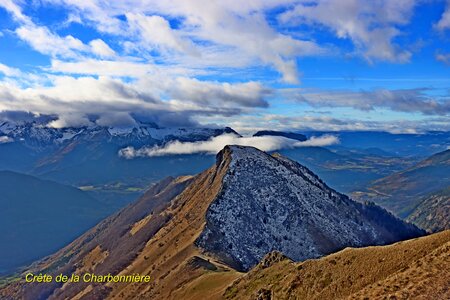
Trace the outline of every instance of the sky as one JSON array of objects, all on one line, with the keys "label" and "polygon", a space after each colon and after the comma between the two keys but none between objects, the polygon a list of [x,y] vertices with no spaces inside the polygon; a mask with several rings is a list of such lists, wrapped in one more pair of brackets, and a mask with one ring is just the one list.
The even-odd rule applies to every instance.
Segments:
[{"label": "sky", "polygon": [[212,1],[190,0],[130,0],[116,1],[94,0],[0,0],[0,119],[46,118],[50,127],[85,126],[131,126],[140,121],[150,121],[166,127],[183,126],[229,126],[242,133],[264,129],[305,131],[382,130],[391,132],[418,133],[435,130],[450,131],[450,0],[310,0],[292,1],[284,0]]}]

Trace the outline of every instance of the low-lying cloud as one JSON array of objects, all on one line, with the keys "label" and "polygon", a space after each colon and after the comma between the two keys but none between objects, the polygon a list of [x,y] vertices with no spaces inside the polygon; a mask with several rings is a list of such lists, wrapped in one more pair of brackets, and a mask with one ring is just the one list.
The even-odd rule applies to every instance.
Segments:
[{"label": "low-lying cloud", "polygon": [[231,145],[250,146],[255,147],[263,151],[273,151],[283,149],[313,146],[327,146],[339,143],[339,139],[335,136],[330,135],[326,135],[318,137],[312,137],[305,141],[299,141],[283,137],[273,136],[241,137],[234,134],[225,134],[215,137],[213,137],[206,141],[190,142],[181,142],[177,140],[162,146],[146,147],[140,149],[136,149],[132,147],[128,147],[120,150],[119,155],[125,158],[130,159],[137,157],[150,157],[187,154],[202,153],[214,154],[220,151],[227,145]]},{"label": "low-lying cloud", "polygon": [[0,136],[0,144],[8,143],[13,141],[10,137],[6,136]]}]

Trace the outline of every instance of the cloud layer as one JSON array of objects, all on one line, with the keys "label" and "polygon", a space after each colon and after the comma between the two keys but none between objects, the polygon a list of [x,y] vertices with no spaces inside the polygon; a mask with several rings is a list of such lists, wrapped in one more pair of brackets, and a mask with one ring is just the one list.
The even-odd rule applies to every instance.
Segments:
[{"label": "cloud layer", "polygon": [[[412,62],[422,46],[431,43],[430,39],[443,39],[446,46],[450,25],[450,0],[443,3],[414,0],[380,0],[374,1],[352,0],[256,0],[252,1],[152,0],[105,1],[101,0],[46,0],[38,1],[0,0],[0,8],[9,18],[0,32],[0,39],[12,47],[6,52],[24,56],[19,59],[0,61],[0,111],[22,111],[37,115],[50,115],[54,117],[50,125],[55,127],[93,125],[132,125],[138,116],[165,126],[225,125],[238,124],[238,129],[261,126],[274,112],[304,117],[304,123],[290,122],[310,128],[348,127],[359,128],[387,128],[394,123],[391,118],[385,123],[374,121],[380,109],[396,115],[395,126],[417,122],[405,130],[422,127],[428,117],[446,117],[450,112],[448,93],[434,88],[435,83],[392,87],[366,86],[362,89],[351,88],[303,86],[302,76],[306,69],[327,77],[327,66],[316,63],[323,59],[340,66],[330,65],[330,69],[341,68],[339,60],[349,60],[355,71],[381,64],[389,71]],[[439,10],[430,22],[430,32],[413,33],[417,28],[413,23],[422,5],[435,5]],[[449,64],[449,48],[443,47],[425,53],[432,53],[442,68]],[[320,122],[320,111],[313,116],[306,115],[305,110],[319,110],[332,107],[334,112]],[[59,17],[54,19],[46,11],[58,11]],[[336,118],[335,111],[345,107],[345,113]],[[361,113],[373,111],[362,120],[357,118]],[[13,64],[24,59],[23,69]],[[28,60],[36,59],[37,64],[30,66]],[[331,119],[347,124],[327,123]],[[431,74],[420,74],[423,79]],[[429,124],[446,124],[434,121]]]},{"label": "cloud layer", "polygon": [[119,155],[125,158],[130,159],[136,157],[146,157],[174,155],[201,153],[215,154],[228,145],[252,146],[264,151],[273,151],[281,149],[314,146],[327,146],[339,143],[338,137],[327,135],[318,137],[314,137],[302,142],[282,137],[272,136],[242,137],[232,134],[224,134],[205,141],[193,142],[186,142],[174,141],[162,146],[158,146],[147,148],[135,149],[131,146],[120,150]]}]

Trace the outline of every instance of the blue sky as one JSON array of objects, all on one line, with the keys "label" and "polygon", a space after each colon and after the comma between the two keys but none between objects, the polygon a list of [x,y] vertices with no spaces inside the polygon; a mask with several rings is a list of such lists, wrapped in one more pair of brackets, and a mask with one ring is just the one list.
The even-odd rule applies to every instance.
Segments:
[{"label": "blue sky", "polygon": [[147,1],[53,0],[29,1],[0,0],[0,117],[11,117],[10,111],[25,111],[37,115],[53,115],[52,121],[47,125],[56,127],[94,125],[129,126],[140,120],[151,120],[163,126],[230,126],[242,132],[250,132],[261,129],[302,130],[384,130],[394,132],[421,132],[429,130],[449,130],[450,94],[450,1],[428,0],[369,1],[355,0],[327,0],[289,1],[285,0],[219,1],[180,0],[164,1]]}]

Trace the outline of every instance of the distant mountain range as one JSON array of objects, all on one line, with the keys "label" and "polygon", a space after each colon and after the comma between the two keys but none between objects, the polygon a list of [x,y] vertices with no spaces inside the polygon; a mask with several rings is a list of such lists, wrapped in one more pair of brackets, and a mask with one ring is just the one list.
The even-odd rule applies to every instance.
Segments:
[{"label": "distant mountain range", "polygon": [[366,200],[373,201],[393,212],[402,218],[406,218],[413,213],[415,209],[419,206],[424,209],[426,205],[421,207],[420,204],[424,201],[434,193],[441,193],[441,191],[447,189],[450,185],[450,149],[436,154],[403,171],[395,173],[384,178],[374,181],[372,185],[365,191],[358,193],[354,193],[354,196]]},{"label": "distant mountain range", "polygon": [[[136,148],[158,146],[174,140],[194,142],[204,140],[226,133],[239,134],[230,128],[162,128],[152,123],[140,123],[133,127],[123,128],[110,127],[50,128],[39,122],[21,122],[17,123],[4,122],[0,124],[0,169],[16,171],[79,187],[86,186],[95,186],[98,196],[105,197],[112,195],[108,190],[103,193],[103,186],[118,184],[144,189],[149,182],[154,182],[168,176],[194,174],[203,171],[214,161],[214,155],[197,154],[155,157],[139,157],[128,160],[118,155],[119,150],[129,146]],[[301,148],[281,150],[281,153],[304,164],[322,177],[333,187],[342,192],[350,192],[365,186],[371,181],[385,176],[393,172],[405,169],[415,162],[414,158],[403,159],[377,148],[356,150],[348,148],[336,147],[331,150],[319,147],[305,147]],[[266,130],[257,132],[253,136],[280,136],[301,141],[307,139],[304,134]]]},{"label": "distant mountain range", "polygon": [[205,140],[224,133],[236,133],[230,128],[217,129],[211,128],[161,128],[152,123],[141,123],[133,127],[127,128],[89,127],[73,128],[50,128],[35,122],[13,124],[6,122],[0,124],[0,136],[4,140],[0,144],[0,169],[11,170],[34,175],[63,183],[77,186],[90,185],[98,185],[124,181],[128,183],[139,184],[159,180],[166,176],[180,174],[192,174],[206,169],[213,161],[213,157],[205,157],[205,155],[189,155],[189,160],[184,159],[188,156],[164,157],[127,160],[118,156],[120,149],[130,146],[138,148],[145,146],[161,145],[173,140],[186,141],[194,141]]},{"label": "distant mountain range", "polygon": [[[357,247],[386,244],[423,235],[423,231],[413,225],[403,222],[376,205],[358,203],[330,188],[312,172],[305,167],[280,155],[270,155],[251,147],[228,146],[217,155],[215,164],[207,170],[194,177],[169,178],[154,185],[135,203],[103,221],[78,239],[55,254],[29,268],[34,273],[68,274],[90,272],[101,274],[136,274],[151,275],[152,283],[138,283],[126,285],[87,283],[73,283],[62,286],[58,283],[43,284],[14,281],[0,289],[1,297],[43,299],[51,297],[55,299],[72,298],[77,295],[89,298],[129,298],[190,299],[182,295],[188,291],[199,292],[196,288],[200,282],[209,287],[203,290],[210,297],[226,288],[231,282],[256,265],[268,252],[280,251],[296,261],[311,258],[317,258],[350,246]],[[204,295],[190,298],[204,299]]]},{"label": "distant mountain range", "polygon": [[93,226],[99,221],[111,213],[106,207],[79,189],[53,182],[39,179],[31,176],[8,171],[0,171],[0,227],[2,231],[0,238],[0,273],[8,272],[49,254],[64,246]]}]

